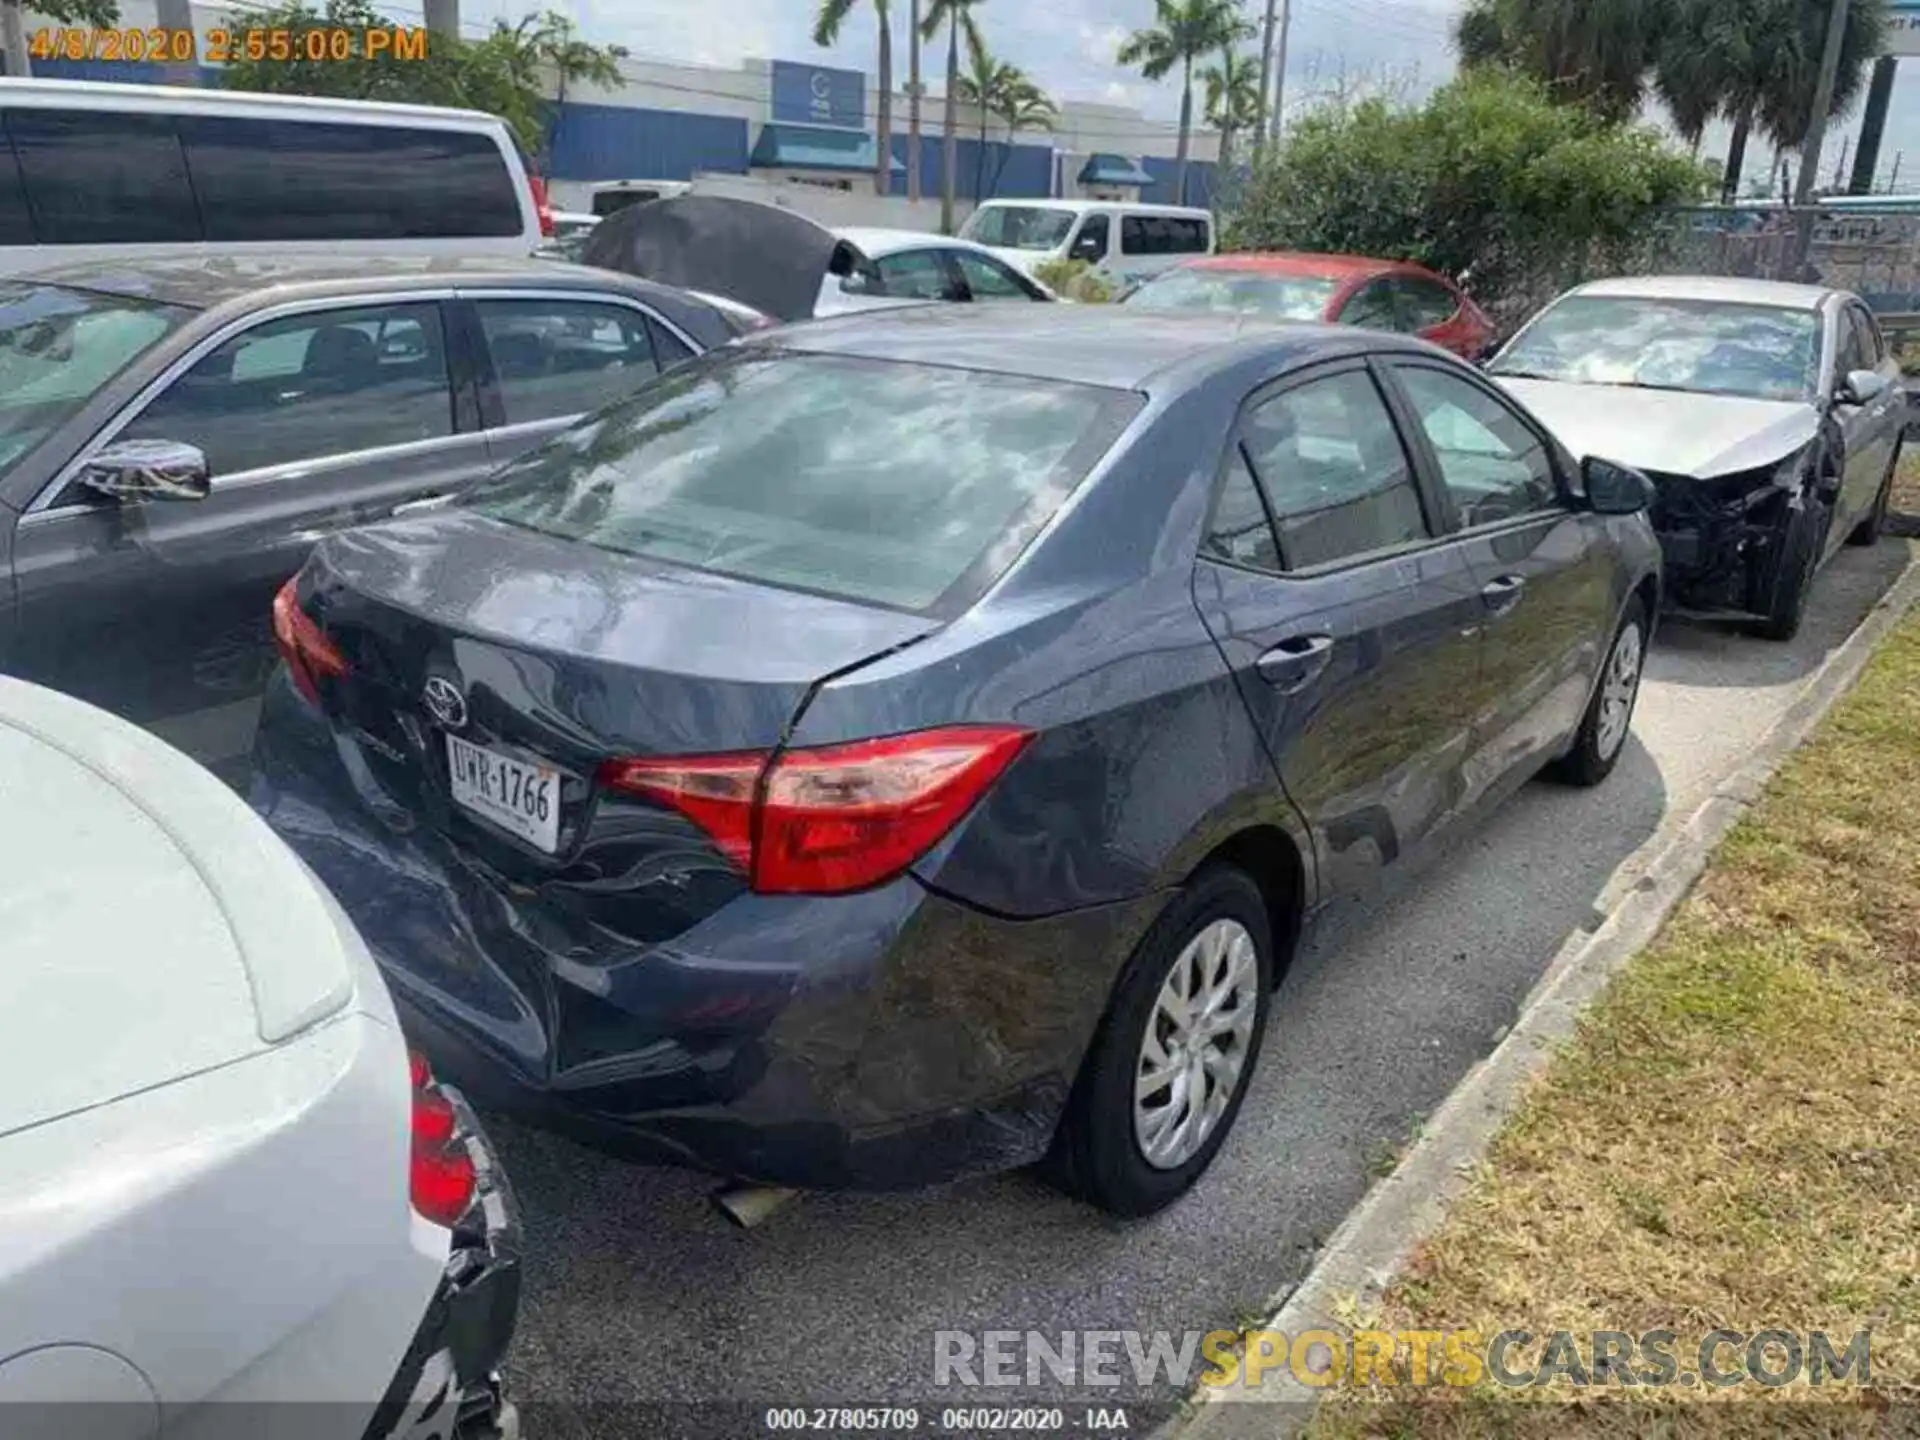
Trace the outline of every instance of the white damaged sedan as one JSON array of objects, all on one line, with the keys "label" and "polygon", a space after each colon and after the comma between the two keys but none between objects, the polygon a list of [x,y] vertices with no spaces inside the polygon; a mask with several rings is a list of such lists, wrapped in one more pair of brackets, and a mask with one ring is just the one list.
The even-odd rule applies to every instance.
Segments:
[{"label": "white damaged sedan", "polygon": [[1486,368],[1578,456],[1605,455],[1647,472],[1658,490],[1652,518],[1663,548],[1667,596],[1686,612],[1745,621],[1768,638],[1788,639],[1798,630],[1815,573],[1842,541],[1873,544],[1884,518],[1907,416],[1899,369],[1867,307],[1855,295],[1823,287],[1739,279],[1680,276],[1605,280],[1577,287],[1542,310]]},{"label": "white damaged sedan", "polygon": [[358,935],[326,891],[242,801],[202,768],[144,732],[69,697],[0,676],[0,1433],[13,1437],[114,1437],[496,1435],[516,1427],[495,1379],[519,1301],[517,1216],[488,1144],[463,1101],[411,1060],[386,990]]}]

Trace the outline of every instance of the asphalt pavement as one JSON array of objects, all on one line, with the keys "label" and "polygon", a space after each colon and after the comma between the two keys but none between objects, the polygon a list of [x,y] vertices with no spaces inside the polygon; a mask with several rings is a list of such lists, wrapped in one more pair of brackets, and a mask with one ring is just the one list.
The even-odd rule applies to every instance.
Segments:
[{"label": "asphalt pavement", "polygon": [[[635,1167],[500,1119],[492,1123],[527,1216],[527,1281],[510,1379],[533,1418],[548,1404],[653,1403],[649,1433],[716,1431],[695,1421],[694,1403],[723,1398],[757,1405],[1164,1400],[1170,1392],[1070,1390],[1054,1382],[985,1394],[932,1388],[936,1331],[1205,1330],[1251,1324],[1310,1264],[1314,1250],[1464,1072],[1491,1047],[1562,940],[1590,918],[1606,881],[1661,824],[1685,816],[1730,772],[1901,570],[1907,546],[1888,540],[1872,550],[1844,549],[1822,575],[1803,634],[1784,646],[1715,627],[1669,622],[1652,650],[1629,751],[1603,788],[1579,792],[1536,781],[1386,891],[1336,908],[1302,951],[1280,991],[1259,1073],[1228,1145],[1201,1186],[1169,1211],[1144,1223],[1118,1224],[1018,1174],[912,1195],[805,1194],[752,1233],[731,1228],[710,1205],[712,1179],[678,1170]],[[634,1432],[611,1411],[605,1433]]]}]

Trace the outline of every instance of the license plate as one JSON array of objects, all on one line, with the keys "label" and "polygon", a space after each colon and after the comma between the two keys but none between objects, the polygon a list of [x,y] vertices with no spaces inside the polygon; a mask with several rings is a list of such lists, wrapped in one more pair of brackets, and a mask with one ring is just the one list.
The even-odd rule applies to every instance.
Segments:
[{"label": "license plate", "polygon": [[447,735],[450,792],[454,801],[549,854],[557,850],[560,790],[558,771],[526,761]]}]

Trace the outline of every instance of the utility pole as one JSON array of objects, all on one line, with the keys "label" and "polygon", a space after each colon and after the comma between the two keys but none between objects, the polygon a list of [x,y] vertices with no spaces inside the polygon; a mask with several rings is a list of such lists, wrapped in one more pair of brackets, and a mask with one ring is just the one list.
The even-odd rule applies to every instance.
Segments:
[{"label": "utility pole", "polygon": [[1888,186],[1888,193],[1897,194],[1899,174],[1904,155],[1904,150],[1896,151]]},{"label": "utility pole", "polygon": [[432,36],[453,40],[460,39],[459,0],[422,0],[425,25]]},{"label": "utility pole", "polygon": [[24,24],[23,0],[0,0],[0,48],[4,48],[6,73],[11,76],[22,77],[30,75],[31,67]]},{"label": "utility pole", "polygon": [[1819,159],[1824,142],[1851,0],[1831,0],[1831,7],[1813,103],[1803,146],[1794,203],[1803,207],[1811,202],[1817,181]]},{"label": "utility pole", "polygon": [[1253,139],[1253,153],[1256,161],[1266,145],[1269,125],[1268,107],[1272,97],[1272,66],[1276,36],[1277,0],[1266,0],[1262,37],[1259,89],[1261,111]]},{"label": "utility pole", "polygon": [[1291,13],[1291,0],[1280,0],[1278,30],[1274,70],[1273,108],[1269,117],[1268,134],[1270,143],[1277,143],[1281,132],[1285,92],[1287,55]]},{"label": "utility pole", "polygon": [[1836,191],[1841,188],[1850,152],[1850,140],[1844,138],[1842,149],[1837,158],[1829,188]]},{"label": "utility pole", "polygon": [[1871,193],[1899,61],[1896,56],[1880,56],[1874,64],[1848,188],[1851,194],[1863,195]]}]

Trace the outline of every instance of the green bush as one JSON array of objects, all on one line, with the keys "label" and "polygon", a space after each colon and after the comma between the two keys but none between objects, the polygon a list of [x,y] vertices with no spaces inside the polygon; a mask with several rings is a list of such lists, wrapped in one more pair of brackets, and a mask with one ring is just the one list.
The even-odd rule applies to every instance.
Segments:
[{"label": "green bush", "polygon": [[1227,248],[1332,251],[1410,260],[1460,278],[1497,319],[1509,319],[1588,274],[1637,269],[1663,234],[1659,211],[1704,197],[1708,173],[1652,128],[1604,123],[1584,107],[1554,103],[1538,84],[1502,71],[1480,69],[1463,74],[1416,108],[1397,108],[1380,99],[1325,110],[1298,120],[1252,176],[1225,237]]},{"label": "green bush", "polygon": [[1114,290],[1111,278],[1085,260],[1057,258],[1041,262],[1034,269],[1034,277],[1062,298],[1084,303],[1105,303],[1114,300]]}]

